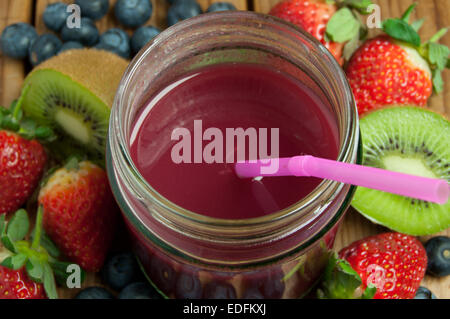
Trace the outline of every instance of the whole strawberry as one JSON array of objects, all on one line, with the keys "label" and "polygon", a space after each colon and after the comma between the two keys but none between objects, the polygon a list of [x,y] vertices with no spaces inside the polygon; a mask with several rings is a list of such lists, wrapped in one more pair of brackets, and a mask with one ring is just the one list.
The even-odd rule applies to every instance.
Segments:
[{"label": "whole strawberry", "polygon": [[40,191],[38,201],[43,206],[44,212],[43,224],[45,229],[50,237],[65,255],[82,266],[87,271],[96,272],[101,268],[114,233],[118,210],[111,191],[105,170],[88,161],[79,162],[75,159],[71,159],[66,166],[55,171],[49,178],[46,184]]},{"label": "whole strawberry", "polygon": [[387,105],[412,105],[425,106],[434,89],[437,94],[443,89],[441,73],[448,64],[448,58],[450,51],[446,46],[436,43],[445,33],[446,29],[441,30],[426,43],[422,44],[417,31],[420,27],[423,20],[417,21],[410,25],[408,18],[416,5],[411,5],[401,19],[388,19],[383,24],[383,29],[386,35],[381,35],[367,41],[353,54],[346,69],[347,78],[352,89],[360,115]]},{"label": "whole strawberry", "polygon": [[45,127],[38,127],[30,119],[24,118],[21,108],[22,98],[17,103],[13,103],[9,110],[0,106],[0,210],[0,214],[5,214],[13,212],[20,208],[33,192],[37,186],[42,175],[47,161],[47,155],[40,141],[52,141],[55,137],[50,129]]},{"label": "whole strawberry", "polygon": [[340,0],[331,1],[327,0],[285,0],[275,5],[268,14],[278,17],[294,24],[308,32],[322,43],[332,54],[341,65],[344,63],[343,50],[344,52],[344,43],[355,38],[359,40],[360,35],[365,33],[365,26],[361,24],[355,11],[364,14],[368,13],[367,10],[372,3],[368,0],[354,0],[356,1]]},{"label": "whole strawberry", "polygon": [[46,299],[47,297],[44,290],[43,285],[35,282],[29,279],[24,269],[15,270],[0,266],[0,299]]},{"label": "whole strawberry", "polygon": [[370,285],[375,286],[377,289],[374,299],[413,299],[425,274],[427,263],[427,259],[426,252],[422,244],[414,237],[398,233],[389,232],[369,237],[355,242],[343,249],[339,253],[339,257],[347,261],[351,266],[359,275],[362,281],[362,287],[364,288]]}]

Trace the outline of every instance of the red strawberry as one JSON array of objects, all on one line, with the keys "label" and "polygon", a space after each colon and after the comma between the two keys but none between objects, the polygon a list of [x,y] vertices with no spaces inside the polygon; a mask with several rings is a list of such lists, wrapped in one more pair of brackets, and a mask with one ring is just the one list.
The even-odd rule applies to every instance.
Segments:
[{"label": "red strawberry", "polygon": [[[365,27],[356,19],[355,14],[350,11],[349,7],[359,12],[365,14],[371,2],[366,0],[355,1],[344,4],[339,11],[337,4],[342,4],[340,0],[333,1],[325,0],[285,0],[275,5],[268,14],[278,17],[294,24],[308,32],[321,42],[333,55],[341,65],[344,63],[343,52],[345,43],[355,37],[359,37],[359,30]],[[339,27],[343,24],[347,24],[353,26],[350,31],[347,29],[345,34],[342,33],[343,28]],[[335,19],[334,26],[330,26],[329,21]],[[346,8],[347,4],[349,8]]]},{"label": "red strawberry", "polygon": [[431,71],[427,63],[415,50],[395,42],[393,39],[387,36],[380,36],[368,41],[355,52],[348,65],[346,72],[351,87],[358,107],[358,111],[360,115],[386,105],[412,105],[425,106],[432,93],[432,76]]},{"label": "red strawberry", "polygon": [[448,63],[447,57],[450,53],[449,49],[445,46],[437,43],[438,39],[445,34],[446,28],[440,31],[426,43],[422,44],[417,31],[420,27],[420,23],[409,24],[409,16],[416,5],[412,5],[401,19],[389,19],[384,22],[383,29],[387,35],[381,35],[364,43],[354,54],[350,60],[346,70],[347,76],[355,98],[358,109],[360,115],[387,105],[412,105],[425,106],[434,89],[438,93],[443,89],[441,73]]},{"label": "red strawberry", "polygon": [[42,284],[39,284],[29,279],[24,269],[17,270],[13,270],[2,266],[0,266],[0,299],[45,299],[47,298]]},{"label": "red strawberry", "polygon": [[427,263],[427,257],[426,252],[422,244],[414,237],[398,233],[391,232],[372,236],[355,242],[343,249],[339,253],[339,257],[345,259],[359,275],[362,280],[362,287],[364,288],[371,284],[377,288],[374,298],[379,299],[412,299],[415,295],[425,274]]},{"label": "red strawberry", "polygon": [[11,131],[0,130],[0,186],[0,214],[10,213],[22,206],[35,189],[42,175],[47,159],[43,146],[36,140],[28,140]]},{"label": "red strawberry", "polygon": [[269,14],[280,18],[290,22],[302,28],[320,41],[323,45],[327,47],[336,59],[342,66],[343,62],[342,56],[343,46],[343,43],[330,42],[325,40],[325,32],[328,21],[337,10],[337,6],[334,4],[329,4],[321,0],[286,0],[279,3],[272,8]]},{"label": "red strawberry", "polygon": [[95,272],[101,268],[114,233],[117,215],[117,207],[112,194],[105,171],[92,163],[85,161],[79,163],[75,160],[69,162],[69,164],[53,173],[48,180],[47,184],[41,190],[39,196],[39,202],[44,208],[43,226],[48,234],[65,255],[82,266],[85,270]]}]

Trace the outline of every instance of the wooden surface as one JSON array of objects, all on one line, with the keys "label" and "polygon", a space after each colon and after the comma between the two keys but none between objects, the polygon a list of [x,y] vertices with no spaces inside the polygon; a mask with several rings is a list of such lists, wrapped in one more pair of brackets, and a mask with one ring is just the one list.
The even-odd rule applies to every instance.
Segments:
[{"label": "wooden surface", "polygon": [[[441,28],[450,26],[450,0],[373,0],[380,5],[383,19],[400,16],[405,9],[414,2],[418,2],[418,6],[412,18],[426,18],[426,21],[420,33],[423,38],[427,39]],[[39,33],[48,32],[42,21],[42,12],[48,4],[57,0],[0,0],[0,34],[4,27],[10,24],[21,21],[35,24]],[[28,70],[24,63],[4,57],[0,54],[0,105],[8,105],[13,100],[18,97],[23,79]],[[352,242],[369,235],[388,230],[370,222],[354,211],[350,209],[336,238],[335,249],[338,250]],[[429,102],[429,108],[450,116],[450,71],[445,71],[443,75],[445,82],[445,91],[439,95],[432,97]],[[240,10],[255,10],[266,14],[278,0],[233,0],[229,0]],[[427,276],[422,284],[428,287],[440,298],[450,298],[450,276],[443,279],[438,279]],[[166,0],[153,0],[153,14],[148,24],[164,28],[166,24],[165,19],[168,6]],[[108,15],[97,23],[101,32],[117,24],[116,23],[111,10]],[[99,283],[97,276],[90,274],[83,286],[90,286]],[[60,297],[71,298],[76,291],[60,290]],[[219,0],[198,0],[204,10],[209,4]],[[450,46],[450,32],[440,42]],[[450,235],[450,228],[440,234]],[[72,3],[72,1],[66,0],[63,2]],[[424,236],[421,240],[427,240]]]}]

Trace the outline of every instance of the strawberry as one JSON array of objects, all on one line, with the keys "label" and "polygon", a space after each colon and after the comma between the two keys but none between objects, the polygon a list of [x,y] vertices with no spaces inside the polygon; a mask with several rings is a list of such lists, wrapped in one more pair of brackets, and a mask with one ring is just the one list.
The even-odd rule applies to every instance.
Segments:
[{"label": "strawberry", "polygon": [[44,127],[39,127],[31,120],[23,117],[23,113],[21,109],[23,98],[20,98],[17,102],[13,103],[9,109],[0,107],[0,186],[0,214],[5,214],[13,212],[23,205],[33,192],[37,185],[43,173],[47,160],[46,152],[40,142],[49,142],[56,138],[50,128]]},{"label": "strawberry", "polygon": [[[360,32],[364,33],[365,27],[357,18],[356,13],[351,10],[364,14],[368,13],[367,9],[372,4],[370,0],[337,0],[333,1],[325,0],[285,0],[275,5],[268,14],[278,17],[294,24],[303,29],[312,35],[324,45],[342,66],[344,60],[343,55],[344,47],[344,43],[360,36]],[[344,24],[349,28],[341,28]]]},{"label": "strawberry", "polygon": [[[53,299],[57,299],[56,281],[64,286],[67,286],[68,279],[71,274],[68,267],[73,267],[77,265],[59,261],[58,258],[60,253],[44,232],[42,228],[42,218],[43,212],[42,207],[39,207],[36,217],[35,227],[31,234],[32,240],[30,243],[25,239],[28,234],[30,223],[27,212],[23,209],[19,209],[7,223],[5,219],[5,215],[0,215],[0,239],[3,246],[0,246],[0,299],[44,299],[48,298]],[[84,273],[80,268],[80,284],[84,277]]]},{"label": "strawberry", "polygon": [[85,270],[95,272],[101,268],[114,233],[117,215],[117,207],[112,194],[105,171],[99,167],[87,161],[79,162],[75,159],[71,159],[66,166],[55,171],[49,178],[46,184],[40,191],[38,201],[43,206],[44,212],[43,225],[49,236],[67,257],[81,265]]},{"label": "strawberry", "polygon": [[1,266],[0,267],[0,299],[45,299],[47,298],[42,284],[39,284],[29,279],[24,269],[14,270]]},{"label": "strawberry", "polygon": [[448,31],[444,28],[423,45],[417,32],[423,21],[422,19],[409,25],[409,17],[415,6],[411,5],[401,19],[388,19],[383,24],[383,29],[386,34],[378,36],[365,42],[352,56],[346,69],[347,77],[355,98],[359,115],[389,105],[411,105],[425,106],[434,89],[437,94],[443,89],[441,73],[448,63],[448,57],[450,53],[450,49],[436,42]]}]

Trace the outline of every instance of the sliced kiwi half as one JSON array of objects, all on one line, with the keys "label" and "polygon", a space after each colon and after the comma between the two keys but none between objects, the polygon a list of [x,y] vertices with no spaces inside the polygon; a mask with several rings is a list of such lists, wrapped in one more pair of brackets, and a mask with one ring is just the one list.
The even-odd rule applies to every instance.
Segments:
[{"label": "sliced kiwi half", "polygon": [[60,54],[42,63],[27,76],[24,83],[24,95],[23,109],[26,114],[40,123],[53,127],[59,134],[60,138],[56,143],[55,149],[60,149],[69,154],[73,151],[77,153],[81,149],[96,159],[99,158],[104,159],[108,126],[110,111],[119,82],[128,64],[128,61],[106,51],[91,49],[70,50]]},{"label": "sliced kiwi half", "polygon": [[[362,118],[360,122],[363,148],[363,164],[370,166],[419,176],[444,179],[450,182],[450,122],[440,115],[423,108],[406,106],[387,108],[376,111]],[[450,227],[450,201],[442,205],[383,192],[362,187],[358,187],[351,205],[363,215],[372,221],[402,233],[414,235],[427,235],[436,233]]]}]

